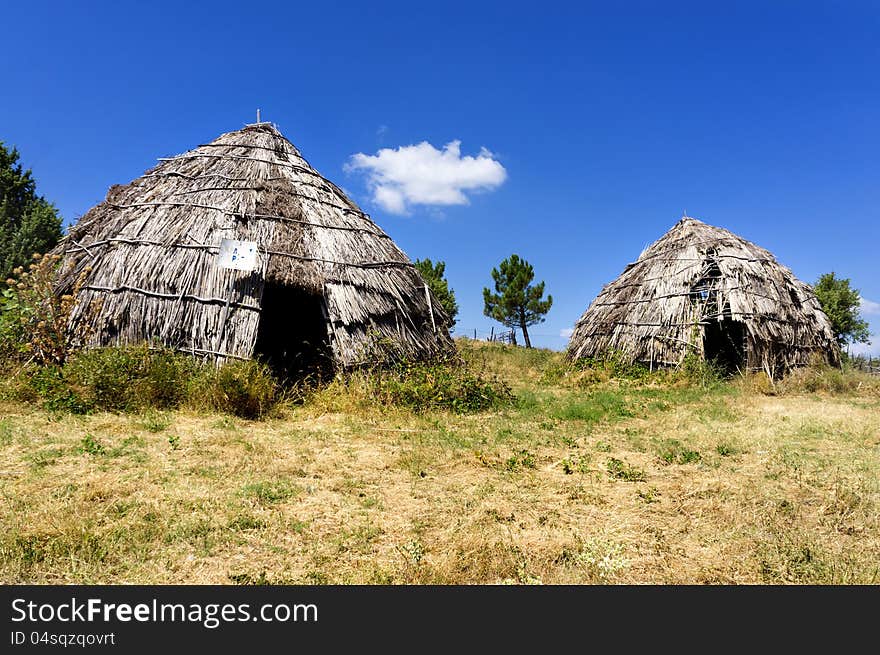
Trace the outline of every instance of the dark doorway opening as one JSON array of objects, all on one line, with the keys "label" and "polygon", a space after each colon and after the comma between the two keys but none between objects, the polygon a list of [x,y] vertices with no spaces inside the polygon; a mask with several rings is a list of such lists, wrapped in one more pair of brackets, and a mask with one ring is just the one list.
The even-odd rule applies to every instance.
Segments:
[{"label": "dark doorway opening", "polygon": [[296,381],[311,375],[321,378],[332,371],[332,366],[323,296],[296,288],[266,282],[263,290],[261,314],[254,354],[269,366],[281,380]]},{"label": "dark doorway opening", "polygon": [[707,360],[714,360],[727,374],[732,374],[743,367],[745,362],[745,328],[744,323],[727,318],[717,321],[712,319],[705,325],[704,334],[704,355]]}]

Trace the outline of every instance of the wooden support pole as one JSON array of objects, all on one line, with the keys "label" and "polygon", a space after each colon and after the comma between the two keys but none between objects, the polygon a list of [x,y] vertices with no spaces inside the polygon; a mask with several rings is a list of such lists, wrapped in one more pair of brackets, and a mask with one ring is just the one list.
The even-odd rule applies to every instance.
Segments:
[{"label": "wooden support pole", "polygon": [[433,311],[429,288],[426,283],[424,286],[425,295],[431,319],[432,328],[434,333],[436,334],[437,330],[434,316]]},{"label": "wooden support pole", "polygon": [[[235,273],[230,271],[230,277],[231,277],[226,300],[221,316],[220,323],[214,347],[215,353],[220,351],[220,347],[225,328],[234,291],[235,285]],[[219,360],[215,354],[215,362]]]}]

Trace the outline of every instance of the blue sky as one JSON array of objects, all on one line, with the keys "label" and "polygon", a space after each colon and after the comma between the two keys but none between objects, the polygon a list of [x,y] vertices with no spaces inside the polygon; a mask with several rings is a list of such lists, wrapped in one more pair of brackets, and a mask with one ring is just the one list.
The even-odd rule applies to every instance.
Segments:
[{"label": "blue sky", "polygon": [[[490,284],[490,269],[512,252],[529,259],[555,301],[545,323],[533,327],[535,345],[563,348],[562,330],[570,328],[600,289],[685,212],[765,246],[807,283],[828,271],[850,278],[866,300],[864,318],[880,333],[880,8],[876,2],[660,2],[506,3],[263,2],[147,3],[47,2],[11,3],[3,9],[5,53],[0,62],[0,140],[19,149],[38,182],[40,192],[57,205],[68,223],[102,200],[111,184],[128,183],[161,157],[184,151],[254,120],[257,107],[295,143],[314,167],[341,185],[412,258],[445,259],[448,278],[460,301],[460,333],[487,332],[493,323],[482,315],[481,289]],[[880,355],[880,335],[870,350]]]}]

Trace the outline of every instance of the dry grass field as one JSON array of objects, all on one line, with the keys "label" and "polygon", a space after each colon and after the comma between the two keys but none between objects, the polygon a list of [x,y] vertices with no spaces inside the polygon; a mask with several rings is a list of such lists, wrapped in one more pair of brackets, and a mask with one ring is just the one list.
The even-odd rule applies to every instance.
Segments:
[{"label": "dry grass field", "polygon": [[707,386],[610,379],[578,380],[548,374],[560,366],[559,353],[461,343],[473,366],[507,380],[517,399],[510,407],[462,415],[379,406],[334,385],[259,422],[190,411],[57,415],[17,401],[0,405],[0,583],[18,583],[561,584],[873,584],[880,580],[880,392],[870,378],[841,394],[781,387],[771,396],[765,385],[742,379]]}]

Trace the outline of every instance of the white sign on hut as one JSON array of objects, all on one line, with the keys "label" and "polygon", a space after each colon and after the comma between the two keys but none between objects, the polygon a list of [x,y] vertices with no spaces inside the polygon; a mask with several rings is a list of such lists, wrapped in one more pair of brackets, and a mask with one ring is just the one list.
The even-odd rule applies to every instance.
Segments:
[{"label": "white sign on hut", "polygon": [[255,269],[257,265],[257,246],[256,242],[228,239],[225,238],[221,240],[218,258],[218,264],[223,268],[246,271],[251,271]]}]

